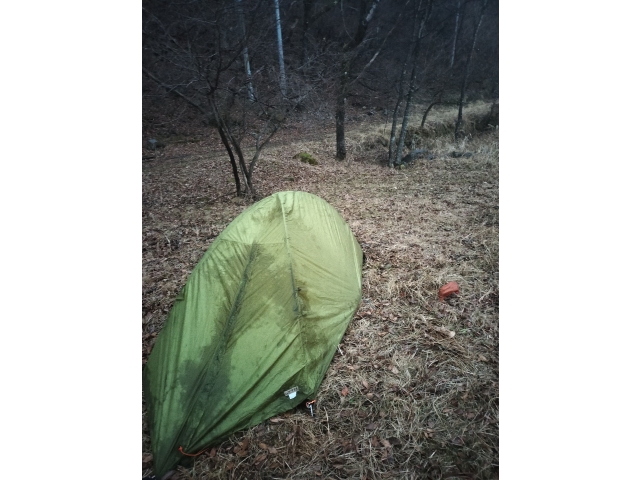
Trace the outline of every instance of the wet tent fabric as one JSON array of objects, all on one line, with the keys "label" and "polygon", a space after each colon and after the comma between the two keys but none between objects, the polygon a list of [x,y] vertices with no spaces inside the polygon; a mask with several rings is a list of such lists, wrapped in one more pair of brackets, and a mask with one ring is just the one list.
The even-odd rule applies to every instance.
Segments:
[{"label": "wet tent fabric", "polygon": [[[362,250],[346,223],[332,206],[317,196],[303,192],[280,192],[264,199],[244,211],[219,235],[197,265],[177,298],[144,369],[143,378],[156,474],[160,476],[177,465],[184,456],[179,450],[191,455],[220,441],[235,431],[257,424],[314,396],[361,298]],[[298,387],[294,399],[283,392]]]}]

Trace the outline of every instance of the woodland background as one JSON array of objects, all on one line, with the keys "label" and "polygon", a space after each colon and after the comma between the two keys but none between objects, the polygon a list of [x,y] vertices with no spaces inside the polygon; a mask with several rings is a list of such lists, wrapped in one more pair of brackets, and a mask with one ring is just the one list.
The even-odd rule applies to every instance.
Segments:
[{"label": "woodland background", "polygon": [[[407,478],[498,478],[498,263],[498,171],[499,149],[498,2],[487,0],[254,1],[223,0],[182,2],[164,1],[143,2],[143,193],[142,362],[146,362],[178,291],[205,250],[231,220],[258,199],[280,190],[302,190],[317,194],[338,209],[355,234],[367,258],[363,273],[363,299],[318,392],[316,418],[299,408],[236,434],[177,469],[174,479],[253,478]],[[153,473],[153,463],[143,403],[142,475]],[[440,302],[437,289],[451,280],[461,284],[461,296]]]},{"label": "woodland background", "polygon": [[[498,111],[498,2],[494,0],[405,0],[312,1],[244,0],[174,2],[158,0],[143,3],[143,139],[166,143],[166,139],[176,136],[187,118],[196,117],[218,134],[227,152],[237,194],[255,195],[253,173],[263,148],[288,120],[297,120],[312,125],[332,118],[335,123],[335,157],[341,161],[347,157],[345,124],[361,115],[377,116],[388,123],[388,165],[399,165],[407,154],[424,153],[407,142],[408,118],[418,102],[422,108],[422,126],[435,105],[458,105],[454,139],[464,138],[463,109],[467,102],[482,99],[492,102],[492,110],[475,129],[482,130],[496,126]],[[167,105],[167,95],[182,104],[169,119],[158,120],[157,109]],[[354,106],[359,112],[350,119],[345,112]]]},{"label": "woodland background", "polygon": [[[216,218],[206,217],[211,229],[196,245],[188,262],[176,261],[162,275],[178,285],[189,272],[209,242],[251,199],[244,196],[234,205],[236,187],[227,151],[209,124],[198,132],[204,118],[175,99],[175,108],[163,108],[149,124],[148,95],[154,82],[141,73],[144,14],[140,5],[126,1],[106,3],[64,2],[4,2],[0,8],[5,23],[0,33],[3,62],[3,170],[2,199],[5,291],[2,361],[5,385],[3,428],[3,472],[16,478],[57,474],[73,478],[126,476],[140,468],[141,371],[140,366],[140,278],[145,276],[144,231],[155,226],[141,218],[145,184],[163,196],[162,185],[145,181],[150,169],[167,181],[184,202],[192,202],[186,182],[215,200]],[[503,118],[500,127],[500,469],[509,479],[629,477],[637,450],[633,435],[640,425],[632,407],[639,327],[633,293],[639,288],[635,206],[638,202],[635,169],[638,106],[636,57],[638,5],[617,1],[605,4],[500,2],[500,92]],[[472,159],[450,157],[453,152],[488,155],[481,162],[496,164],[496,146],[470,131],[481,144],[463,149],[452,143],[457,107],[437,104],[426,118],[427,131],[445,121],[448,137],[431,139],[435,158],[422,157],[405,169],[388,169],[388,146],[374,142],[373,155],[363,154],[359,137],[389,137],[390,123],[346,102],[346,163],[336,158],[335,91],[318,92],[329,96],[322,132],[311,121],[290,123],[317,137],[318,161],[348,180],[335,186],[337,194],[359,181],[347,168],[368,174],[355,203],[335,195],[328,198],[352,224],[365,214],[347,215],[347,207],[371,204],[369,214],[382,221],[414,204],[406,199],[370,196],[372,182],[386,187],[378,192],[388,195],[414,182],[418,209],[431,202],[431,208],[451,213],[451,204],[433,205],[439,201],[462,204],[448,195],[466,190],[446,179]],[[274,174],[254,176],[258,196],[284,186],[313,190],[319,170],[278,154],[296,154],[312,145],[285,139],[288,151],[268,153],[268,146],[277,147],[277,135],[297,130],[280,128],[257,162]],[[386,423],[374,457],[391,446],[395,463],[408,444],[397,445]],[[194,160],[187,148],[199,149],[198,184],[174,157]],[[156,234],[175,233],[175,199],[159,206],[173,214]],[[154,316],[158,323],[175,296],[169,285]],[[192,118],[192,132],[170,126],[165,119]],[[150,150],[148,139],[175,135],[164,149]],[[423,101],[410,125],[418,126],[431,100]],[[324,404],[338,412],[340,391]],[[392,33],[411,37],[405,21]],[[381,232],[379,224],[367,219],[364,228]],[[440,199],[417,195],[433,187]],[[489,100],[476,111],[480,117],[494,104]],[[367,127],[354,118],[383,120]],[[390,113],[397,99],[392,96],[384,100]],[[165,166],[178,168],[180,175],[166,175]],[[220,457],[236,455],[234,443]],[[473,108],[463,105],[463,123]],[[477,38],[481,42],[486,20],[482,21]],[[156,248],[168,254],[167,240]],[[421,238],[439,248],[436,238]],[[281,167],[292,169],[283,179]],[[485,195],[487,207],[496,202]]]}]

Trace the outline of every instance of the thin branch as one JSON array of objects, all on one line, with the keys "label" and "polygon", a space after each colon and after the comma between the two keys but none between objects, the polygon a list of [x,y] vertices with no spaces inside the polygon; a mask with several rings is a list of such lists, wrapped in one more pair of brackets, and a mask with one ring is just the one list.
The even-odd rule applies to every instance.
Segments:
[{"label": "thin branch", "polygon": [[145,74],[163,88],[169,93],[174,93],[181,97],[184,100],[199,110],[202,114],[207,115],[207,113],[202,107],[202,106],[183,94],[178,90],[166,84],[156,77],[143,66],[142,69]]},{"label": "thin branch", "polygon": [[[360,72],[358,76],[349,84],[352,85],[358,81],[368,68],[375,60],[381,51],[390,35],[394,31],[398,24],[403,12],[405,7],[409,4],[410,0],[407,1],[398,15],[395,23],[389,31],[383,40],[383,41],[371,59],[363,68]],[[373,7],[371,12],[373,12]]]}]

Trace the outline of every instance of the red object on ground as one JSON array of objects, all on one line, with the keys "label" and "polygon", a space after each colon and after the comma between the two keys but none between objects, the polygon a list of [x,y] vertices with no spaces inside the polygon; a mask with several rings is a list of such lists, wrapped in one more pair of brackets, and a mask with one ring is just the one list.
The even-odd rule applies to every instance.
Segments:
[{"label": "red object on ground", "polygon": [[447,297],[455,293],[455,294],[459,294],[459,287],[457,283],[455,282],[450,282],[440,288],[439,293],[438,295],[440,300],[442,301]]}]

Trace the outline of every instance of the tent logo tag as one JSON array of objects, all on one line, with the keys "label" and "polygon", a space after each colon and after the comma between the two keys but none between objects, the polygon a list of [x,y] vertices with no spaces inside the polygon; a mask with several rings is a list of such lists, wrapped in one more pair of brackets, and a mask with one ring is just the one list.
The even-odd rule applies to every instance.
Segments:
[{"label": "tent logo tag", "polygon": [[284,395],[289,397],[289,399],[291,399],[295,398],[297,394],[298,388],[297,386],[296,386],[289,389],[284,392]]}]

